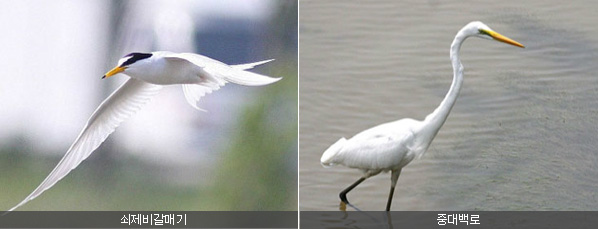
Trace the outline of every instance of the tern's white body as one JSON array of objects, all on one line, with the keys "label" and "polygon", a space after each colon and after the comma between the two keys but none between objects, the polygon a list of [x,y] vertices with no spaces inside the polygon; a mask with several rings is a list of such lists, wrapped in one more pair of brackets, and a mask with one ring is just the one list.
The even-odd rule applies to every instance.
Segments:
[{"label": "tern's white body", "polygon": [[[150,58],[140,60],[126,69],[127,73],[130,77],[138,79],[149,83],[161,85],[180,84],[200,84],[207,81],[220,82],[223,78],[218,74],[213,74],[219,70],[223,72],[235,70],[230,66],[216,60],[203,56],[191,53],[176,53],[161,51],[159,52],[154,52]],[[175,77],[163,77],[165,76],[177,76]]]},{"label": "tern's white body", "polygon": [[123,120],[129,117],[138,110],[160,91],[163,85],[182,84],[184,93],[189,104],[198,109],[197,104],[202,96],[218,89],[229,82],[249,86],[257,86],[269,84],[280,80],[280,78],[273,78],[246,71],[257,65],[263,64],[272,60],[239,65],[228,65],[210,58],[196,54],[188,53],[176,53],[160,51],[149,54],[139,53],[132,53],[119,60],[118,66],[103,77],[108,77],[121,72],[131,77],[120,87],[104,100],[92,115],[78,137],[55,168],[48,176],[32,193],[16,206],[8,211],[12,211],[38,196],[46,190],[50,188],[75,168],[95,150],[118,126]]}]

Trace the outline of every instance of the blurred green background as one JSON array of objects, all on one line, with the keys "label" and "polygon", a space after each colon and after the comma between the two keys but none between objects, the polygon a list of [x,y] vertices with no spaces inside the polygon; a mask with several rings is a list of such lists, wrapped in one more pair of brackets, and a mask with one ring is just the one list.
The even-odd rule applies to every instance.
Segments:
[{"label": "blurred green background", "polygon": [[[297,210],[297,95],[298,91],[297,52],[297,1],[247,1],[251,4],[262,2],[269,14],[239,30],[236,22],[247,20],[231,18],[225,12],[219,28],[224,28],[225,32],[205,33],[211,29],[195,29],[193,33],[194,43],[213,42],[204,38],[212,36],[217,43],[219,35],[230,37],[245,37],[248,33],[234,33],[227,30],[237,31],[258,30],[249,34],[255,38],[245,45],[252,47],[238,53],[233,49],[227,50],[228,44],[214,45],[214,50],[206,49],[199,45],[193,46],[193,51],[233,64],[256,61],[272,58],[277,60],[254,70],[268,76],[284,77],[281,81],[268,86],[245,88],[238,86],[226,86],[223,90],[241,91],[231,96],[247,97],[228,121],[230,126],[216,126],[212,128],[223,131],[215,134],[216,139],[200,137],[212,134],[198,135],[193,144],[199,150],[205,145],[213,145],[202,149],[212,158],[201,163],[171,164],[160,159],[149,160],[143,159],[144,152],[127,152],[126,141],[119,141],[119,129],[95,152],[61,181],[38,197],[17,210],[199,210],[233,210],[237,211],[258,210]],[[70,144],[45,146],[25,130],[30,115],[9,115],[1,119],[7,126],[0,136],[0,210],[13,207],[34,190],[56,165]],[[131,8],[143,12],[143,6],[135,1],[106,1],[95,20],[107,20],[104,32],[110,34],[104,43],[92,45],[89,49],[100,50],[97,59],[102,60],[94,70],[93,82],[82,84],[91,87],[107,83],[96,79],[106,67],[114,65],[119,56],[136,50],[126,50],[127,42],[134,43],[138,36],[123,35],[123,31],[146,31],[145,27],[130,29],[126,26],[137,23],[132,17]],[[38,1],[20,1],[18,8],[33,15],[45,3]],[[11,78],[6,85],[36,79],[13,69],[13,72],[0,72]],[[242,1],[199,1],[205,3],[220,5],[216,9],[224,12],[236,5],[248,5]],[[87,117],[112,88],[103,88],[100,98],[95,98],[81,111]],[[192,109],[184,108],[180,113],[190,113],[200,119],[221,115],[217,109],[208,109],[207,113],[197,113]],[[2,98],[27,107],[29,99],[11,97],[5,89],[1,94]],[[50,3],[62,6],[80,5],[87,1],[57,1]],[[217,91],[205,97],[201,101],[228,96],[225,92]],[[27,110],[32,115],[43,115],[45,107],[39,106]],[[25,55],[29,58],[52,58],[51,54]],[[144,1],[144,4],[167,4],[172,1]],[[41,60],[20,60],[33,67]],[[198,24],[206,23],[197,18],[191,9],[192,20]],[[220,56],[219,51],[231,56],[244,56],[239,59]],[[156,41],[151,40],[148,49],[157,49]],[[178,103],[184,103],[184,98],[177,94],[175,98]],[[64,134],[71,142],[77,136],[70,134]],[[9,22],[1,22],[0,26],[6,31]],[[55,20],[74,20],[67,17],[51,18]],[[5,1],[2,8],[18,1]],[[52,75],[37,76],[51,81]],[[191,3],[185,8],[202,6],[196,3]],[[84,57],[75,56],[76,61],[86,61]],[[77,48],[80,44],[67,44],[71,48]],[[76,42],[75,38],[64,37],[60,38]],[[86,118],[75,120],[79,126]],[[48,123],[60,122],[48,117]],[[235,39],[227,39],[232,44],[238,44]],[[158,154],[167,155],[175,152],[158,152]],[[213,13],[209,18],[217,18],[218,13]],[[51,40],[42,45],[53,46]],[[50,101],[53,94],[44,94]],[[18,50],[18,45],[13,52],[31,52]],[[31,97],[40,95],[32,90]],[[125,123],[137,117],[133,114]],[[69,93],[68,98],[80,96]],[[34,20],[36,15],[25,16]],[[175,120],[178,112],[171,114]],[[63,75],[60,69],[52,69]],[[33,23],[25,21],[27,27]],[[95,26],[91,21],[88,27]],[[51,87],[61,87],[57,84]]]}]

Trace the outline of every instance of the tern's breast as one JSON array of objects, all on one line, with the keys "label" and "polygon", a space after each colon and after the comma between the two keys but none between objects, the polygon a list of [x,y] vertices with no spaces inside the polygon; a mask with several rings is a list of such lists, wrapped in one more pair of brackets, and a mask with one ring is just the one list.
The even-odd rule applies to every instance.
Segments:
[{"label": "tern's breast", "polygon": [[130,72],[130,76],[144,81],[149,83],[162,85],[179,84],[196,84],[201,82],[200,74],[199,70],[196,66],[185,61],[167,61],[163,59],[157,59],[153,61],[137,67],[137,69],[130,69],[135,71]]}]

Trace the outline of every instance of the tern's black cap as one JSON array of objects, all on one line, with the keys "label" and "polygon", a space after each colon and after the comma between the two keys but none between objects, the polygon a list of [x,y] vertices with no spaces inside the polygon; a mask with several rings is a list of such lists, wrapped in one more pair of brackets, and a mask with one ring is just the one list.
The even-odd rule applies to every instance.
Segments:
[{"label": "tern's black cap", "polygon": [[134,63],[139,60],[150,58],[153,55],[150,53],[138,53],[134,52],[136,53],[131,53],[124,56],[123,58],[126,57],[130,57],[128,56],[132,57],[130,58],[126,61],[122,63],[120,67],[122,67],[130,65]]}]

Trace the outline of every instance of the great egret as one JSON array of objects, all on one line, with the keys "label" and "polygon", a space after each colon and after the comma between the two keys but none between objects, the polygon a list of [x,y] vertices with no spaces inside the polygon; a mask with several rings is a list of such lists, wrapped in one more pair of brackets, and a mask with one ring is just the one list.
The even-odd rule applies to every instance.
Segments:
[{"label": "great egret", "polygon": [[438,107],[422,121],[407,118],[379,125],[361,132],[349,139],[341,138],[324,152],[321,158],[322,165],[326,167],[331,165],[338,164],[362,170],[364,174],[361,178],[340,193],[340,199],[346,204],[350,204],[345,195],[366,179],[379,173],[391,171],[391,186],[387,204],[386,211],[390,210],[394,190],[402,168],[408,164],[415,158],[420,158],[426,151],[447,118],[458,96],[463,80],[463,67],[460,61],[459,52],[461,46],[465,39],[472,36],[488,39],[492,39],[523,48],[523,45],[496,32],[481,22],[475,21],[467,24],[457,33],[451,45],[450,52],[450,57],[453,69],[453,81],[449,90],[445,97]]},{"label": "great egret", "polygon": [[280,80],[280,78],[272,78],[262,75],[246,71],[244,71],[273,60],[268,60],[252,63],[237,65],[228,65],[213,59],[201,55],[190,53],[175,53],[163,51],[148,53],[131,53],[120,59],[117,66],[101,78],[107,78],[119,73],[123,73],[131,77],[99,105],[88,121],[82,131],[55,168],[37,188],[19,204],[8,211],[12,211],[38,196],[58,182],[92,153],[118,126],[122,121],[132,115],[157,94],[163,85],[182,84],[183,89],[187,102],[195,108],[201,110],[197,104],[202,96],[217,90],[228,82],[249,86],[258,86],[270,84]]}]

